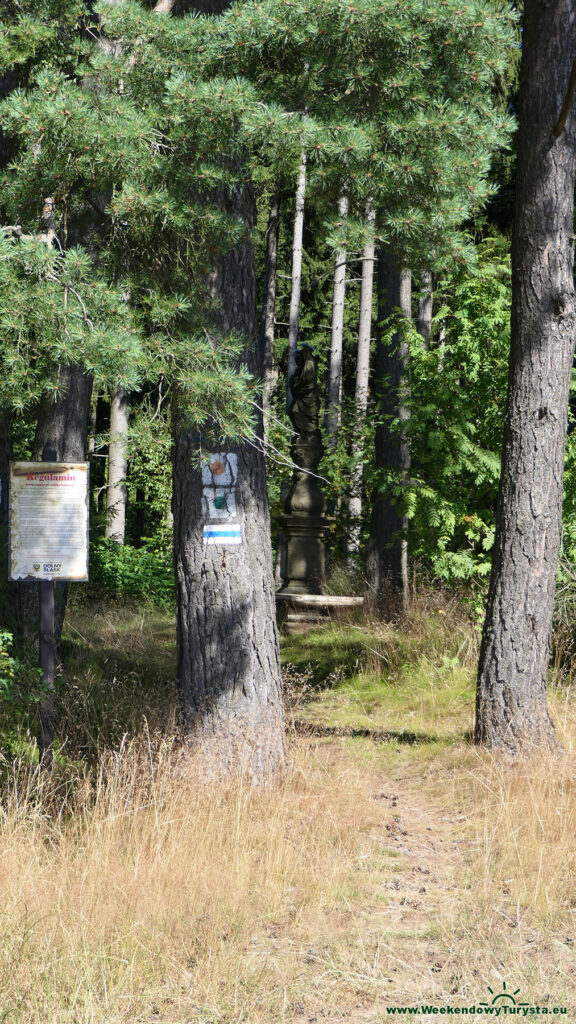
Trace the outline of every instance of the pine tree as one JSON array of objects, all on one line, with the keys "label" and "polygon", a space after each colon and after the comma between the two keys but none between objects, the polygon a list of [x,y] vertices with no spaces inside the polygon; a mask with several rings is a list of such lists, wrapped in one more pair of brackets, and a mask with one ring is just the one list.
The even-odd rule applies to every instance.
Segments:
[{"label": "pine tree", "polygon": [[[178,414],[192,425],[211,421],[220,434],[252,434],[248,371],[237,364],[241,344],[236,336],[248,325],[254,343],[249,256],[244,283],[228,281],[217,293],[215,267],[229,275],[245,233],[243,212],[222,201],[239,175],[222,154],[213,160],[213,96],[184,60],[179,78],[174,75],[174,55],[182,41],[177,28],[137,4],[105,5],[86,39],[80,7],[65,28],[39,0],[30,27],[30,56],[25,89],[6,99],[2,112],[5,126],[18,142],[17,160],[3,175],[4,196],[11,225],[0,239],[6,257],[0,267],[4,329],[0,358],[15,387],[3,399],[13,408],[49,404],[52,413],[61,408],[62,440],[67,449],[85,436],[85,425],[69,419],[70,398],[76,389],[68,370],[79,367],[82,381],[94,379],[98,387],[135,390],[144,376],[167,375],[178,398]],[[231,679],[269,715],[268,756],[263,756],[263,716],[259,723],[258,748],[249,767],[254,777],[264,774],[283,760],[283,742],[278,660],[271,588],[261,583],[253,605],[268,614],[255,645],[262,660],[266,639],[270,647],[269,663],[261,670],[267,691],[263,698],[252,667],[241,680],[229,658]],[[267,524],[262,457],[248,445],[241,494],[255,511],[255,521]],[[229,315],[227,335],[206,337],[201,329],[225,302]],[[226,85],[221,110],[226,132],[234,127],[239,89]],[[53,199],[50,223],[43,226],[56,243],[48,250],[37,224],[39,202],[49,194]],[[36,38],[45,36],[54,51],[51,60],[37,60]],[[207,18],[202,25],[192,25],[189,35],[212,31]],[[258,537],[258,558],[266,558],[270,543]],[[180,631],[181,666],[191,644]],[[191,124],[183,116],[189,109],[189,90],[196,96]],[[222,681],[221,664],[213,663],[212,686]],[[236,768],[245,763],[241,742],[235,753]],[[240,642],[233,650],[244,664],[245,645]],[[220,640],[229,636],[226,624],[219,618]],[[253,752],[255,732],[244,745]],[[103,46],[90,41],[99,31]],[[208,291],[205,284],[211,272],[213,287]],[[15,47],[5,60],[17,60]],[[185,677],[181,676],[182,693],[187,694]],[[122,47],[114,44],[122,32]]]},{"label": "pine tree", "polygon": [[[191,414],[183,400],[174,407],[174,455],[173,476],[174,548],[177,588],[178,684],[181,701],[181,722],[186,739],[196,756],[195,766],[208,775],[245,771],[256,782],[262,781],[284,762],[284,731],[271,559],[270,531],[263,452],[259,442],[220,440],[222,432],[210,419]],[[258,370],[254,257],[247,231],[253,228],[255,217],[252,189],[243,183],[244,171],[241,148],[234,145],[234,108],[228,122],[231,134],[227,152],[214,161],[213,174],[224,173],[224,183],[210,191],[211,205],[237,226],[238,238],[212,263],[208,280],[211,303],[211,342],[218,350],[232,334],[243,338],[244,355],[254,372]],[[218,532],[217,502],[222,496],[210,487],[227,478],[232,528],[237,529],[239,543],[227,545],[207,541],[211,526]],[[185,94],[188,83],[179,82],[177,87]],[[184,142],[185,126],[178,130]]]},{"label": "pine tree", "polygon": [[563,471],[569,391],[573,364],[576,321],[573,275],[573,237],[576,115],[572,102],[576,63],[576,48],[573,30],[573,4],[566,0],[555,0],[545,6],[531,0],[525,2],[520,87],[518,161],[512,248],[512,333],[509,382],[494,555],[478,675],[475,741],[514,754],[555,747],[557,741],[546,703],[546,675],[561,530]]},{"label": "pine tree", "polygon": [[[408,350],[404,329],[411,319],[411,273],[409,269],[399,267],[397,259],[389,250],[382,250],[378,259],[378,324],[375,381],[378,421],[376,429],[375,451],[377,468],[389,477],[396,488],[406,486],[410,467],[410,451],[406,425],[409,418],[409,409],[406,402]],[[380,615],[390,620],[407,610],[409,599],[407,532],[407,517],[399,510],[397,500],[391,488],[376,498],[372,511],[366,566],[367,604]]]}]

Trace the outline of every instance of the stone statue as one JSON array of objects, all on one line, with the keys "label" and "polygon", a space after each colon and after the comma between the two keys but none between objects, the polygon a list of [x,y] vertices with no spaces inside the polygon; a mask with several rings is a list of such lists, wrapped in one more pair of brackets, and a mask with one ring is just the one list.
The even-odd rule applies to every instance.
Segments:
[{"label": "stone statue", "polygon": [[291,406],[288,413],[297,435],[310,435],[319,430],[319,418],[320,404],[317,381],[317,369],[316,362],[311,346],[304,345],[296,352],[296,369],[290,378],[290,388],[293,398]]}]

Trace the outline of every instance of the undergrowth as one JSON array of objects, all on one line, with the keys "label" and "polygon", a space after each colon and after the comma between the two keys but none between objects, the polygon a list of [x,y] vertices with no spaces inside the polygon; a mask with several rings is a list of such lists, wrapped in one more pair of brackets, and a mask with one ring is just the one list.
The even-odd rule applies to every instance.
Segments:
[{"label": "undergrowth", "polygon": [[241,779],[201,786],[190,753],[179,744],[174,724],[174,627],[169,614],[117,607],[75,608],[65,628],[65,671],[59,697],[59,752],[51,776],[34,765],[32,737],[22,736],[21,751],[0,763],[0,978],[4,1019],[15,1024],[303,1024],[309,1020],[380,1024],[389,1005],[470,1003],[504,980],[532,1001],[569,1004],[576,989],[573,824],[576,814],[576,703],[567,681],[551,692],[551,707],[566,753],[511,765],[469,744],[478,633],[464,606],[427,594],[403,624],[334,623],[305,636],[284,638],[290,760],[284,775],[258,791]]}]

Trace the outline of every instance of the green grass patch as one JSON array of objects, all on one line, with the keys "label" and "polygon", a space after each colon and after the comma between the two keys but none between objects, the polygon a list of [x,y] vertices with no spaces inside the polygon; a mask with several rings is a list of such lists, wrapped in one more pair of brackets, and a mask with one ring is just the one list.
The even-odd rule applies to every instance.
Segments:
[{"label": "green grass patch", "polygon": [[384,742],[426,743],[433,744],[466,739],[473,724],[474,673],[469,661],[472,628],[469,622],[452,622],[446,617],[435,614],[399,625],[364,624],[328,625],[304,635],[286,637],[281,645],[284,669],[293,716],[311,726],[348,731],[349,735],[373,737]]},{"label": "green grass patch", "polygon": [[[399,752],[411,748],[411,757],[431,756],[451,744],[465,742],[473,721],[475,635],[470,620],[455,610],[449,615],[441,609],[430,608],[396,624],[361,622],[328,624],[305,635],[283,637],[282,654],[289,717],[329,740],[336,735],[355,745],[359,756],[373,757],[376,749],[397,762]],[[95,763],[103,750],[117,748],[124,737],[139,734],[143,727],[169,734],[173,728],[177,697],[175,688],[176,650],[173,613],[157,608],[105,602],[93,605],[79,604],[69,606],[62,642],[63,668],[57,681],[57,736],[65,757],[75,762]],[[27,751],[34,738],[26,728],[19,738]]]},{"label": "green grass patch", "polygon": [[62,641],[63,671],[57,687],[57,709],[58,731],[65,741],[71,756],[95,760],[102,749],[117,746],[125,735],[131,736],[141,731],[145,720],[150,730],[169,731],[173,724],[175,706],[176,646],[173,614],[157,608],[141,609],[102,604],[98,606],[74,607],[67,615]]}]

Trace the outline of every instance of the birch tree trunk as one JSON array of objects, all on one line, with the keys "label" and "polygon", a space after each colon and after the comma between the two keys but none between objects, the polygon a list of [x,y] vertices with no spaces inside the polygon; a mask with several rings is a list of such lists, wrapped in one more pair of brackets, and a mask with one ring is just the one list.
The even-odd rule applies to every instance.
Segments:
[{"label": "birch tree trunk", "polygon": [[[340,421],[340,404],[343,346],[343,335],[346,285],[346,266],[347,254],[345,250],[339,248],[335,253],[331,333],[331,342],[327,388],[327,399],[324,423],[328,433],[328,442],[331,449],[335,451],[337,447]],[[348,212],[348,197],[344,194],[339,201],[338,208],[339,218],[346,219]]]},{"label": "birch tree trunk", "polygon": [[433,302],[433,285],[432,274],[430,270],[422,270],[420,277],[420,292],[418,302],[418,306],[417,329],[423,340],[423,345],[426,350],[430,347],[432,328]]},{"label": "birch tree trunk", "polygon": [[266,247],[264,281],[264,288],[260,332],[260,349],[261,373],[263,382],[262,401],[264,424],[264,435],[267,436],[270,406],[277,379],[274,364],[275,312],[276,295],[280,202],[278,193],[271,200],[266,236]]},{"label": "birch tree trunk", "polygon": [[[389,342],[384,339],[383,323],[400,309],[400,319],[411,318],[411,274],[409,270],[399,268],[392,253],[383,249],[378,258],[378,329],[375,374],[375,387],[378,419],[375,442],[376,465],[378,469],[399,471],[400,481],[407,478],[410,466],[410,452],[406,431],[401,428],[409,420],[409,413],[403,401],[407,369],[408,353],[407,346],[400,331]],[[372,513],[366,568],[368,606],[384,618],[391,619],[407,610],[409,599],[408,561],[407,541],[399,535],[407,529],[407,519],[398,512],[396,500],[385,490],[376,500]],[[390,423],[396,417],[400,422],[400,430],[391,430]]]},{"label": "birch tree trunk", "polygon": [[302,150],[298,176],[295,205],[292,258],[291,291],[289,314],[287,377],[287,409],[291,403],[291,397],[289,381],[296,368],[296,353],[298,341],[299,320],[303,251],[303,235],[305,206],[307,157],[305,150]]},{"label": "birch tree trunk", "polygon": [[[0,570],[1,574],[0,591],[0,619],[6,628],[14,631],[18,629],[18,584],[8,582],[8,523],[9,501],[9,464],[13,457],[12,446],[11,414],[5,407],[0,410]],[[0,125],[0,167],[4,168],[16,155],[17,149],[15,139],[4,133]],[[11,71],[0,76],[0,100],[4,99],[20,85],[18,72]]]},{"label": "birch tree trunk", "polygon": [[128,393],[122,388],[117,388],[111,396],[108,469],[105,537],[123,545],[125,541],[126,510],[127,504],[127,489],[126,480],[128,467],[127,449],[128,445],[129,407]]},{"label": "birch tree trunk", "polygon": [[571,94],[576,83],[576,26],[573,0],[551,0],[546,4],[525,0],[519,108],[518,164],[512,242],[512,321],[509,381],[494,556],[481,648],[477,688],[475,742],[513,754],[556,746],[556,736],[546,703],[546,677],[561,529],[563,474],[569,390],[573,362],[576,315],[573,280],[574,198],[576,138],[576,119]]},{"label": "birch tree trunk", "polygon": [[369,235],[363,253],[359,319],[355,396],[356,427],[352,436],[352,467],[348,506],[351,525],[348,536],[348,554],[353,557],[358,555],[360,547],[364,445],[364,431],[368,404],[374,268],[375,246],[374,242],[375,210],[370,202],[366,209],[365,219]]}]

